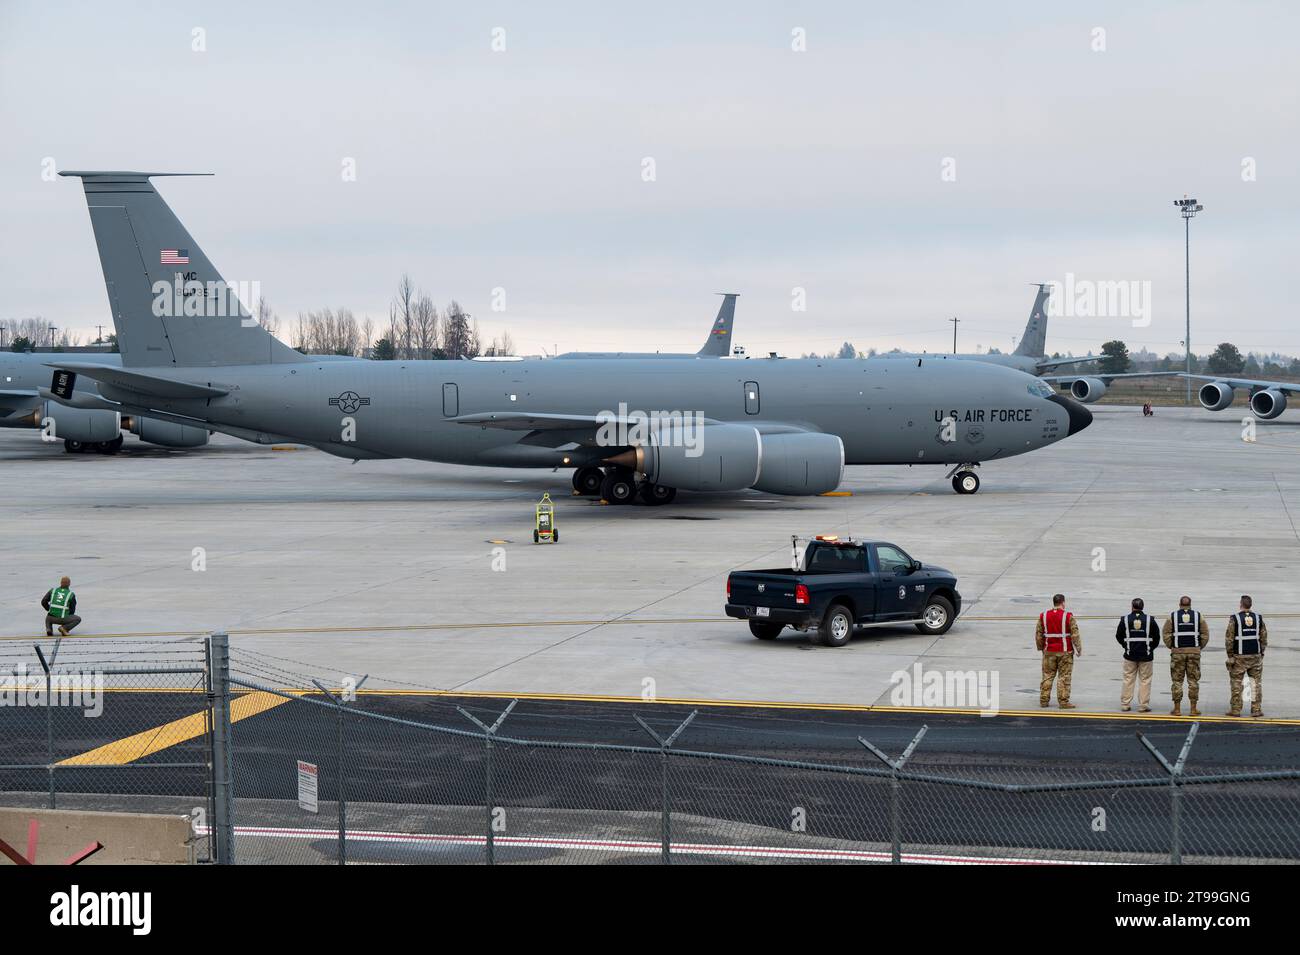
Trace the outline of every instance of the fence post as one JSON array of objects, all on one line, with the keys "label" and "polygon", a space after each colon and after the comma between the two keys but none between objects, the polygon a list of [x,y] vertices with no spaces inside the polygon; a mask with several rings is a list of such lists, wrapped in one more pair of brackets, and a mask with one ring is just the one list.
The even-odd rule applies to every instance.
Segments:
[{"label": "fence post", "polygon": [[479,720],[470,712],[458,705],[457,711],[478,726],[484,732],[485,748],[484,791],[485,815],[485,862],[489,865],[495,865],[494,820],[493,737],[495,733],[518,703],[517,698],[511,702],[490,727]]},{"label": "fence post", "polygon": [[693,710],[686,718],[666,739],[661,737],[640,717],[634,714],[634,718],[640,725],[656,742],[660,748],[661,770],[661,856],[663,864],[671,864],[671,813],[669,793],[668,770],[669,751],[676,739],[695,718],[699,710]]},{"label": "fence post", "polygon": [[[338,865],[346,865],[346,843],[347,821],[346,807],[345,732],[345,706],[348,701],[346,693],[341,692],[337,699],[320,681],[312,679],[312,683],[335,705],[337,716],[336,754],[336,783],[337,797],[336,801],[338,840]],[[350,688],[353,695],[368,678],[366,673]]]},{"label": "fence post", "polygon": [[55,641],[49,660],[47,661],[39,645],[34,644],[38,659],[44,671],[46,680],[46,698],[45,702],[46,716],[48,796],[48,808],[52,809],[56,808],[56,794],[53,743],[52,707],[53,703],[52,684],[52,668],[58,653],[62,638],[58,637]]},{"label": "fence post", "polygon": [[1183,797],[1180,783],[1186,761],[1199,728],[1199,722],[1192,724],[1176,762],[1172,766],[1159,750],[1138,730],[1137,737],[1169,773],[1171,792],[1171,830],[1170,863],[1177,865],[1182,863],[1182,801]]},{"label": "fence post", "polygon": [[232,735],[230,713],[231,694],[229,662],[229,637],[224,631],[216,631],[209,636],[211,667],[213,741],[212,746],[214,815],[212,823],[215,840],[213,861],[217,864],[234,864],[234,824]]},{"label": "fence post", "polygon": [[906,748],[898,760],[892,760],[884,753],[863,737],[859,736],[858,741],[891,769],[890,790],[890,829],[892,849],[892,864],[901,864],[901,785],[900,773],[905,764],[928,731],[928,724],[923,726]]}]

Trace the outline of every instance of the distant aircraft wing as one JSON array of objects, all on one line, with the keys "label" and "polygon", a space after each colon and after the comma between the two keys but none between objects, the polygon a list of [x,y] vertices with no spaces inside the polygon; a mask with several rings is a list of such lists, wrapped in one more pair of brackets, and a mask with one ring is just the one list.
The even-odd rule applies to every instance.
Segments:
[{"label": "distant aircraft wing", "polygon": [[178,381],[159,375],[94,363],[72,361],[74,362],[44,363],[52,369],[72,371],[83,376],[117,388],[144,396],[162,398],[207,398],[225,396],[229,390],[220,388]]},{"label": "distant aircraft wing", "polygon": [[1043,381],[1060,384],[1072,382],[1084,378],[1091,378],[1098,379],[1109,385],[1112,381],[1120,379],[1167,377],[1177,376],[1182,373],[1172,371],[1158,372],[1138,372],[1111,374],[1082,374],[1051,376],[1040,376]]},{"label": "distant aircraft wing", "polygon": [[1224,376],[1189,374],[1182,372],[1174,372],[1178,376],[1199,381],[1224,383],[1234,388],[1246,388],[1264,390],[1275,390],[1290,393],[1300,393],[1300,383],[1249,379]]},{"label": "distant aircraft wing", "polygon": [[1088,357],[1057,359],[1041,359],[1036,362],[1039,369],[1048,369],[1068,365],[1099,361],[1104,356],[1088,356]]}]

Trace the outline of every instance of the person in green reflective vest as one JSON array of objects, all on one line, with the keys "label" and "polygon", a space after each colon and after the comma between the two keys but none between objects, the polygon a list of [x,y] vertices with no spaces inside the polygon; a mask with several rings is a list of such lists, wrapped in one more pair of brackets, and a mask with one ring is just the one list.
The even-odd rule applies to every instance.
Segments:
[{"label": "person in green reflective vest", "polygon": [[75,613],[77,604],[76,597],[70,588],[70,578],[66,576],[61,578],[59,586],[51,589],[42,597],[41,605],[46,610],[45,631],[47,636],[53,636],[53,628],[57,626],[61,635],[65,636],[80,623],[82,618]]}]

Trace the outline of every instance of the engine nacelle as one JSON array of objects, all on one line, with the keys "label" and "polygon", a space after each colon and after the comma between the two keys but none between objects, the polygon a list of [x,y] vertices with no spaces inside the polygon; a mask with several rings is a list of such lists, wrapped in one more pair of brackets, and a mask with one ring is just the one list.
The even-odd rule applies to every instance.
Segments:
[{"label": "engine nacelle", "polygon": [[646,444],[633,449],[636,470],[644,474],[651,482],[679,489],[698,491],[732,491],[752,487],[759,478],[762,442],[759,434],[754,428],[741,425],[707,425],[695,430],[693,443],[682,441],[667,442],[674,437],[673,432],[652,431]]},{"label": "engine nacelle", "polygon": [[[84,444],[113,441],[120,436],[120,420],[118,412],[107,410],[74,408],[54,402],[44,402],[40,417],[52,419],[53,425],[52,436],[57,439],[80,442]],[[36,427],[45,427],[40,421],[35,421]]]},{"label": "engine nacelle", "polygon": [[131,416],[122,418],[123,427],[139,437],[142,441],[159,446],[175,448],[189,448],[200,447],[206,444],[209,438],[208,432],[202,428],[144,417]]},{"label": "engine nacelle", "polygon": [[1086,377],[1074,380],[1070,386],[1070,392],[1073,397],[1083,403],[1091,403],[1097,401],[1106,393],[1107,387],[1105,382],[1097,378]]},{"label": "engine nacelle", "polygon": [[1223,382],[1210,382],[1202,385],[1198,392],[1198,399],[1205,409],[1213,411],[1219,411],[1228,407],[1234,399],[1234,391],[1231,386]]},{"label": "engine nacelle", "polygon": [[1287,401],[1286,394],[1280,390],[1268,389],[1254,392],[1250,399],[1250,407],[1253,414],[1258,418],[1265,420],[1276,418],[1286,409]]},{"label": "engine nacelle", "polygon": [[795,434],[775,434],[762,436],[761,471],[758,481],[751,486],[758,490],[777,494],[798,495],[815,495],[835,490],[842,480],[845,460],[843,442],[835,435],[816,433],[799,433]]}]

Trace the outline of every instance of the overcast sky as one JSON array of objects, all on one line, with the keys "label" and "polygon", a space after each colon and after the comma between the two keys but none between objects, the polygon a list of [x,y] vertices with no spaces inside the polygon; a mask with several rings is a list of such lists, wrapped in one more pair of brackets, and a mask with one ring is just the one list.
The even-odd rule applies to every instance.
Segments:
[{"label": "overcast sky", "polygon": [[[345,306],[383,322],[396,281],[404,270],[441,305],[454,296],[480,321],[486,337],[508,328],[521,352],[591,348],[693,350],[701,345],[721,291],[739,291],[736,339],[753,353],[823,351],[839,346],[949,350],[956,315],[963,348],[1010,347],[1023,328],[1036,281],[1149,281],[1151,324],[1135,328],[1130,317],[1058,317],[1049,326],[1048,351],[1085,352],[1114,337],[1159,351],[1179,349],[1183,333],[1183,226],[1172,201],[1188,192],[1207,206],[1192,226],[1193,349],[1228,339],[1245,348],[1300,353],[1300,332],[1289,302],[1300,246],[1300,67],[1296,52],[1300,7],[1286,3],[1114,3],[1066,12],[1055,4],[669,3],[19,3],[0,0],[0,318],[32,316],[89,333],[108,317],[102,278],[79,184],[41,178],[47,156],[59,167],[211,172],[216,178],[161,180],[160,191],[228,280],[256,280],[283,321],[306,309]],[[505,288],[506,311],[492,311],[493,288]],[[806,289],[806,311],[792,310],[793,288]]]}]

